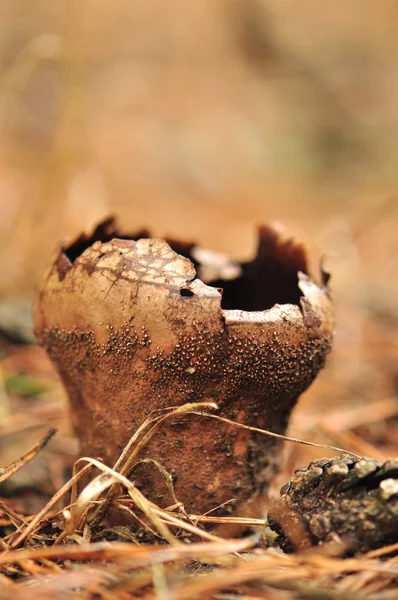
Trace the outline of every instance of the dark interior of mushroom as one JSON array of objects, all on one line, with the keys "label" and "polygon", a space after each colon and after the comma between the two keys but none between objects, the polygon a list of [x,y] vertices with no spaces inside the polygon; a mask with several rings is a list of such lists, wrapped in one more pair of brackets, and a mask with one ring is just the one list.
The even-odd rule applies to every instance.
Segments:
[{"label": "dark interior of mushroom", "polygon": [[[194,265],[198,276],[205,283],[222,290],[222,308],[227,309],[238,309],[246,311],[261,311],[271,308],[276,304],[299,304],[302,294],[298,286],[298,271],[308,274],[307,259],[304,247],[293,240],[283,240],[272,227],[264,225],[258,228],[258,243],[255,257],[247,262],[233,261],[224,256],[200,248],[193,242],[165,238],[174,251],[190,260]],[[148,229],[143,229],[132,234],[124,231],[116,225],[115,219],[111,217],[98,225],[91,235],[81,235],[64,249],[64,253],[71,263],[96,241],[107,242],[115,238],[135,241],[152,237]]]}]

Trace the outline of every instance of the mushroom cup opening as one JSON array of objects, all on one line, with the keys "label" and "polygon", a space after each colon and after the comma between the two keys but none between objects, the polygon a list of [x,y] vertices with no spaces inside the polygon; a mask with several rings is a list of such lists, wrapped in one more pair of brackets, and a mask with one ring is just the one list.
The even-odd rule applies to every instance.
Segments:
[{"label": "mushroom cup opening", "polygon": [[[219,290],[222,294],[221,308],[225,310],[262,311],[269,309],[278,304],[291,304],[300,306],[300,300],[303,294],[299,286],[298,272],[308,273],[306,253],[302,245],[290,240],[283,240],[271,226],[264,226],[259,229],[259,238],[256,256],[251,261],[240,263],[230,260],[222,254],[205,250],[193,244],[165,238],[167,242],[176,253],[190,260],[194,265],[198,277],[206,284]],[[105,243],[115,238],[134,241],[151,238],[149,231],[144,229],[128,235],[116,226],[114,218],[111,217],[98,225],[90,235],[82,235],[70,244],[63,247],[63,253],[71,264],[88,248],[97,241]],[[181,289],[181,295],[188,297],[194,295],[188,288]]]},{"label": "mushroom cup opening", "polygon": [[[252,261],[238,264],[230,262],[220,269],[220,277],[203,277],[201,273],[201,265],[195,264],[201,278],[206,284],[222,290],[222,299],[221,306],[223,310],[263,311],[271,308],[277,304],[291,304],[300,306],[300,298],[304,295],[299,286],[299,271],[308,274],[306,254],[302,246],[290,240],[286,241],[280,238],[277,232],[272,227],[262,227],[259,231],[259,241],[256,255]],[[234,266],[236,268],[235,276],[230,276]]]}]

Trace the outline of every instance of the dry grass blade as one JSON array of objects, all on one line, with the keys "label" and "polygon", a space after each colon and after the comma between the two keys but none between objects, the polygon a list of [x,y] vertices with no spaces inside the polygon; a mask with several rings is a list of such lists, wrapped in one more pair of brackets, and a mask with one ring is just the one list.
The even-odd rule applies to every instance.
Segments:
[{"label": "dry grass blade", "polygon": [[[160,425],[166,420],[176,415],[192,413],[194,409],[202,407],[218,409],[217,404],[210,402],[202,402],[198,403],[187,403],[178,407],[171,407],[152,413],[137,430],[130,439],[112,469],[127,477],[135,466],[137,457],[140,452],[150,440]],[[114,482],[109,486],[104,483],[103,475],[100,475],[101,483],[96,484],[95,480],[89,484],[98,490],[97,495],[88,490],[87,494],[93,494],[93,498],[98,496],[109,487],[109,491],[105,500],[97,509],[90,519],[92,525],[100,523],[106,512],[111,500],[117,496],[119,492],[119,484]],[[74,503],[75,498],[72,498],[72,503]],[[104,489],[99,489],[105,485]],[[139,438],[142,433],[142,439]],[[172,492],[174,498],[174,489]],[[154,414],[158,412],[162,414]]]},{"label": "dry grass blade", "polygon": [[106,473],[110,477],[101,481],[97,478],[93,482],[100,482],[92,487],[89,483],[80,495],[76,503],[72,508],[71,513],[71,518],[68,528],[69,535],[79,526],[84,513],[89,510],[89,506],[98,495],[98,490],[103,491],[115,481],[125,486],[136,507],[142,511],[156,530],[171,544],[178,544],[179,540],[172,534],[168,526],[170,525],[189,532],[209,541],[223,543],[223,539],[177,517],[165,510],[160,509],[147,499],[136,487],[133,483],[124,476],[96,460],[88,458],[83,458],[79,461],[88,461],[95,466]]},{"label": "dry grass blade", "polygon": [[199,536],[210,541],[222,543],[224,541],[219,537],[205,531],[172,515],[163,510],[154,507],[153,509],[156,514],[161,517],[163,521],[169,524]]},{"label": "dry grass blade", "polygon": [[362,456],[353,453],[353,452],[337,447],[321,444],[287,436],[251,426],[245,425],[229,419],[208,413],[206,413],[199,411],[192,411],[192,414],[208,417],[233,425],[240,428],[259,433],[286,441],[300,444],[313,447],[326,449],[336,451],[340,453],[350,454],[356,458],[362,458]]},{"label": "dry grass blade", "polygon": [[[218,409],[215,403],[204,402],[202,403],[188,403],[178,407],[172,407],[162,410],[160,415],[156,415],[148,418],[133,435],[115,464],[113,472],[118,472],[122,475],[128,476],[137,465],[137,456],[149,441],[163,421],[177,415],[190,414],[213,418],[235,426],[287,441],[315,447],[321,447],[340,452],[348,452],[343,449],[319,444],[285,436],[268,431],[238,423],[220,416],[196,410],[202,407]],[[78,522],[90,503],[97,499],[105,490],[109,489],[107,497],[90,518],[91,524],[98,524],[103,517],[112,499],[116,497],[119,492],[119,486],[120,480],[116,477],[108,481],[104,479],[104,475],[100,475],[87,486],[80,498],[79,510],[76,505],[73,518],[69,526],[69,532],[72,533],[72,528],[77,526]],[[165,478],[168,487],[172,486],[172,481],[168,474],[163,472],[163,467],[158,466]],[[179,501],[174,496],[174,490],[172,489],[172,494],[176,504]]]},{"label": "dry grass blade", "polygon": [[189,515],[191,520],[197,523],[201,522],[206,523],[222,524],[239,525],[243,527],[255,527],[264,528],[268,522],[265,518],[261,519],[246,517],[212,517],[204,515]]},{"label": "dry grass blade", "polygon": [[[175,494],[172,477],[170,473],[155,459],[150,458],[146,458],[140,460],[135,463],[131,470],[131,474],[140,464],[152,464],[160,473],[174,502],[174,505],[180,507],[183,511],[183,508],[181,504],[178,500]],[[187,516],[184,510],[185,517]]]},{"label": "dry grass blade", "polygon": [[15,461],[9,463],[6,467],[0,468],[0,483],[6,480],[17,472],[37,456],[38,453],[46,446],[49,441],[54,435],[57,431],[54,429],[50,429],[44,437],[36,444],[20,457]]},{"label": "dry grass blade", "polygon": [[[73,486],[72,495],[71,510],[64,530],[57,540],[57,544],[68,536],[74,535],[77,530],[99,524],[111,503],[121,492],[121,487],[124,486],[135,505],[145,516],[154,529],[166,540],[171,544],[177,544],[178,540],[170,531],[169,526],[177,527],[211,541],[220,541],[218,537],[204,531],[191,522],[188,515],[182,512],[183,520],[169,511],[160,509],[147,499],[127,477],[142,462],[152,463],[161,473],[171,493],[176,507],[182,508],[175,495],[171,476],[162,466],[159,462],[149,458],[137,461],[137,457],[162,423],[176,415],[193,414],[203,417],[211,417],[235,426],[290,441],[317,447],[322,447],[321,445],[284,436],[257,428],[244,425],[225,418],[198,410],[202,408],[217,408],[215,403],[188,403],[181,406],[164,409],[160,413],[149,417],[133,435],[120,456],[113,469],[92,458],[86,457],[78,460],[74,466],[75,472],[82,461],[88,462],[102,472],[87,485],[76,500],[76,488]],[[107,490],[109,490],[92,515],[88,514],[94,502]],[[341,448],[327,447],[342,452]]]},{"label": "dry grass blade", "polygon": [[398,543],[396,543],[368,552],[363,558],[373,559],[374,558],[378,558],[387,554],[391,554],[396,553],[398,552]]},{"label": "dry grass blade", "polygon": [[25,519],[10,507],[5,504],[4,502],[0,501],[0,509],[3,514],[7,516],[11,523],[17,528],[19,528],[26,525],[26,523]]},{"label": "dry grass blade", "polygon": [[[172,476],[159,461],[149,458],[139,459],[139,454],[165,419],[190,414],[217,419],[233,426],[294,442],[316,447],[324,446],[251,427],[206,412],[201,408],[215,408],[215,404],[205,403],[200,405],[188,404],[151,415],[133,435],[113,469],[92,458],[80,458],[74,465],[73,476],[32,520],[25,520],[5,505],[5,523],[18,529],[4,539],[10,543],[0,555],[0,571],[7,583],[16,578],[18,583],[11,583],[5,588],[17,598],[39,598],[36,592],[40,587],[40,598],[53,598],[58,594],[72,596],[80,585],[79,598],[87,600],[95,595],[103,600],[117,600],[139,596],[146,600],[161,597],[183,600],[198,598],[267,598],[274,600],[284,594],[289,600],[295,597],[335,600],[395,600],[398,571],[398,559],[386,557],[397,552],[397,544],[370,552],[359,558],[341,558],[338,547],[326,545],[288,556],[272,549],[256,548],[265,520],[239,517],[213,517],[210,511],[203,515],[186,514],[174,491]],[[88,543],[83,536],[93,534],[91,516],[111,504],[125,510],[138,520],[147,532],[161,536],[168,544],[141,544],[138,536],[129,538],[127,543],[121,541]],[[128,477],[142,463],[152,464],[161,474],[175,503],[165,509],[159,508],[145,497]],[[225,540],[195,525],[200,522],[225,523],[257,528],[258,535],[240,540]],[[52,522],[59,526],[59,513],[52,510],[56,503],[70,490],[71,494],[70,508],[64,510],[65,528],[52,547],[54,537],[44,534],[43,517],[45,528]],[[94,467],[101,472],[78,493],[77,482]],[[42,538],[36,547],[14,550],[25,541],[37,542],[39,534]],[[100,528],[99,539],[105,539],[105,530]],[[115,526],[114,531],[120,540],[124,539]],[[71,544],[60,544],[69,535]],[[39,443],[25,455],[37,450]],[[345,450],[326,446],[340,452]],[[204,539],[201,543],[190,540]]]},{"label": "dry grass blade", "polygon": [[[274,598],[272,590],[291,590],[310,598],[357,598],[368,598],[368,595],[356,596],[340,592],[337,584],[343,573],[351,573],[359,577],[370,571],[379,577],[393,576],[396,571],[393,565],[376,564],[353,559],[347,561],[342,559],[329,559],[323,556],[318,556],[314,553],[310,554],[285,556],[268,550],[256,555],[248,554],[231,562],[220,563],[224,568],[200,573],[195,576],[182,574],[169,591],[170,597],[176,600],[184,600],[207,597],[212,593],[219,593],[227,590],[234,591],[234,597],[239,598],[237,587],[246,584],[257,582],[255,589],[260,595],[261,590],[267,589],[266,598]],[[249,588],[251,593],[247,597],[253,598],[253,588]],[[196,555],[199,560],[201,555]]]},{"label": "dry grass blade", "polygon": [[7,552],[0,555],[0,565],[16,564],[28,560],[41,561],[45,559],[53,561],[74,561],[74,560],[95,562],[108,561],[116,561],[132,557],[136,566],[158,563],[168,562],[176,560],[196,559],[198,557],[217,557],[223,554],[227,555],[248,550],[254,546],[254,538],[246,538],[238,540],[223,540],[215,543],[207,542],[203,543],[181,544],[177,546],[145,545],[137,545],[118,542],[106,542],[60,545],[50,547],[46,546],[38,546],[21,550]]},{"label": "dry grass blade", "polygon": [[[166,414],[147,419],[139,431],[143,432],[148,427],[152,425],[150,429],[138,443],[136,447],[132,445],[139,440],[138,432],[133,435],[127,446],[132,451],[129,456],[125,449],[117,462],[120,472],[88,457],[80,459],[75,464],[75,470],[82,461],[88,461],[103,472],[98,476],[83,489],[77,500],[73,497],[70,518],[66,524],[64,531],[58,539],[58,543],[67,536],[72,534],[83,525],[81,520],[86,513],[86,526],[93,522],[88,513],[91,505],[106,489],[113,488],[113,494],[104,498],[102,504],[109,504],[111,500],[115,498],[121,484],[125,487],[138,509],[142,511],[156,530],[171,544],[179,543],[177,538],[172,534],[167,525],[171,525],[213,542],[221,542],[222,540],[216,536],[201,529],[193,524],[179,518],[169,512],[159,508],[149,501],[122,472],[130,473],[142,462],[152,463],[162,474],[171,493],[176,506],[182,508],[175,495],[171,476],[158,461],[149,458],[133,462],[139,452],[154,434],[159,424],[166,419],[176,415],[192,413],[198,406],[217,407],[212,403],[189,403],[180,407],[168,409]],[[94,520],[103,510],[102,505],[95,511]],[[189,521],[189,516],[183,511],[183,516]],[[123,465],[123,459],[128,456],[127,462]]]},{"label": "dry grass blade", "polygon": [[39,523],[45,516],[76,483],[82,476],[86,474],[92,469],[92,465],[87,465],[67,482],[51,499],[27,526],[17,538],[10,543],[10,548],[17,548],[35,529]]},{"label": "dry grass blade", "polygon": [[[89,463],[105,473],[109,476],[107,480],[105,480],[99,485],[100,491],[104,491],[108,487],[109,487],[116,481],[126,487],[128,493],[135,504],[145,515],[151,522],[161,535],[171,544],[178,544],[179,542],[153,510],[152,505],[128,478],[100,462],[95,459],[87,457],[82,457],[77,463],[84,461]],[[78,526],[83,515],[88,509],[91,502],[98,497],[97,483],[97,479],[87,485],[79,497],[76,503],[71,510],[71,528]]]},{"label": "dry grass blade", "polygon": [[217,404],[210,402],[199,402],[197,403],[187,403],[178,407],[172,407],[161,410],[167,414],[165,414],[148,419],[148,426],[152,424],[152,426],[137,444],[129,456],[126,462],[119,472],[124,473],[128,473],[134,462],[137,456],[140,452],[147,444],[161,424],[166,420],[174,416],[184,414],[197,414],[197,409],[201,407],[217,409],[218,408]]}]

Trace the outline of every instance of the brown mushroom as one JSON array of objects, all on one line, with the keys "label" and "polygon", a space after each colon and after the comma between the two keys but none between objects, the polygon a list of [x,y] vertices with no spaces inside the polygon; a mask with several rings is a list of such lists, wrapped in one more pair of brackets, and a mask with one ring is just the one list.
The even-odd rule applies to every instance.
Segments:
[{"label": "brown mushroom", "polygon": [[[257,256],[250,262],[239,264],[190,244],[150,238],[146,230],[132,236],[122,235],[110,218],[88,236],[84,235],[59,249],[40,286],[35,304],[35,332],[60,374],[70,399],[73,422],[85,454],[102,457],[111,467],[134,432],[152,411],[189,402],[216,401],[221,416],[278,433],[285,431],[290,413],[301,393],[308,387],[324,364],[332,342],[333,312],[325,277],[321,288],[308,277],[305,252],[301,245],[282,240],[271,227],[260,228]],[[181,415],[164,423],[143,451],[144,455],[158,460],[173,476],[176,495],[189,511],[204,512],[233,498],[239,512],[246,500],[266,488],[278,467],[281,447],[277,440],[212,419],[195,415]],[[165,505],[169,500],[168,493],[151,464],[141,464],[134,473],[134,480],[148,497]]]}]

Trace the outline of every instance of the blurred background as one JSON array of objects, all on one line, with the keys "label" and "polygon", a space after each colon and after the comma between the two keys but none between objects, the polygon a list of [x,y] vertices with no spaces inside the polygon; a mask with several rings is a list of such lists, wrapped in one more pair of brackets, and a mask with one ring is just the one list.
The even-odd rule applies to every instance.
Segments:
[{"label": "blurred background", "polygon": [[[252,0],[211,0],[199,2],[147,0],[57,0],[0,0],[0,315],[2,383],[0,403],[1,462],[16,456],[18,439],[38,439],[38,433],[50,423],[62,428],[52,447],[51,477],[59,478],[56,460],[75,451],[63,413],[64,395],[41,349],[19,343],[32,341],[30,304],[37,282],[58,240],[86,229],[112,212],[128,230],[148,226],[155,235],[172,235],[247,259],[255,249],[257,224],[272,221],[283,223],[287,235],[303,240],[309,248],[313,273],[317,274],[320,257],[325,255],[336,305],[337,325],[335,349],[323,374],[301,401],[291,426],[291,433],[348,446],[384,456],[396,452],[398,368],[398,64],[398,4],[390,0],[354,0],[334,3]],[[309,457],[295,450],[290,466]]]}]

